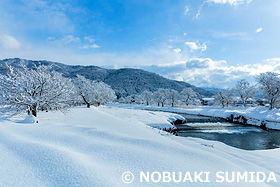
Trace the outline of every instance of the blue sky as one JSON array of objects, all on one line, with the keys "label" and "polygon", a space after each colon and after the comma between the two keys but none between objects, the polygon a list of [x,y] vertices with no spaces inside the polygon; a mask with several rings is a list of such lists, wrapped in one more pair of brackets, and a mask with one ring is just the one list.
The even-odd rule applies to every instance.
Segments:
[{"label": "blue sky", "polygon": [[162,0],[131,0],[127,1],[121,0],[114,1],[104,0],[87,1],[83,0],[63,0],[59,1],[49,0],[0,0],[0,59],[16,57],[37,60],[48,60],[71,64],[94,65],[111,68],[131,67],[140,68],[158,73],[166,77],[178,80],[186,81],[197,86],[206,87],[220,87],[224,88],[234,86],[238,80],[245,78],[253,82],[255,76],[259,73],[267,71],[280,71],[280,0],[172,0],[168,1]]}]

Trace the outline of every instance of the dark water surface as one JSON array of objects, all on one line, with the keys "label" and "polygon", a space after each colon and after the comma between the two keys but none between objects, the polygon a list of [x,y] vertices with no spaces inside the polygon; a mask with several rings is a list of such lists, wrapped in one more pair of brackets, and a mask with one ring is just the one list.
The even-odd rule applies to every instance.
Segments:
[{"label": "dark water surface", "polygon": [[[219,141],[231,146],[242,149],[247,150],[259,150],[279,148],[280,146],[280,131],[270,130],[263,130],[258,127],[252,126],[246,126],[242,125],[223,122],[223,120],[214,118],[211,119],[203,117],[191,115],[183,115],[188,122],[182,125],[176,125],[178,129],[178,135],[185,137],[194,137],[209,140]],[[218,120],[215,122],[214,121],[214,119]]]}]

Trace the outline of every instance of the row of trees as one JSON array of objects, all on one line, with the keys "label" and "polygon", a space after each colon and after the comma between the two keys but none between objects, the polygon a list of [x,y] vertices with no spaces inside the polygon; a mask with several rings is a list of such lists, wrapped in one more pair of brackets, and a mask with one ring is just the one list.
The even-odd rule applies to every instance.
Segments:
[{"label": "row of trees", "polygon": [[167,104],[169,104],[173,107],[176,104],[181,104],[190,105],[190,104],[194,105],[199,103],[199,96],[198,94],[194,92],[192,88],[189,87],[184,89],[180,92],[177,91],[172,89],[165,89],[161,88],[154,92],[148,91],[143,91],[141,94],[132,96],[128,96],[125,98],[121,98],[120,97],[119,102],[124,103],[130,103],[134,102],[140,104],[145,104],[147,105],[156,104],[163,107]]},{"label": "row of trees", "polygon": [[263,97],[268,103],[271,109],[275,108],[276,106],[280,101],[280,76],[278,73],[272,72],[265,72],[267,73],[262,73],[259,75],[255,77],[257,83],[256,85],[252,85],[244,79],[238,82],[235,89],[229,90],[219,90],[215,98],[217,103],[221,104],[223,107],[227,106],[233,102],[234,100],[233,98],[236,93],[239,96],[241,101],[244,106],[246,106],[248,99],[253,98],[254,98],[257,92],[262,92]]},{"label": "row of trees", "polygon": [[235,96],[238,96],[241,103],[242,104],[246,107],[248,102],[248,99],[256,97],[255,96],[257,91],[256,87],[252,85],[244,79],[240,80],[242,81],[238,81],[236,87],[232,89],[222,90],[218,90],[217,94],[215,96],[215,100],[216,104],[218,104],[222,105],[222,107],[228,106],[236,102]]},{"label": "row of trees", "polygon": [[[272,72],[265,72],[267,73],[262,73],[256,77],[255,76],[257,84],[253,85],[244,79],[237,82],[236,87],[232,89],[218,90],[215,96],[214,104],[219,105],[223,107],[236,104],[237,103],[241,104],[246,107],[248,103],[248,101],[253,99],[256,97],[256,93],[258,92],[262,93],[263,97],[268,103],[270,105],[270,109],[274,108],[280,100],[280,78],[279,74]],[[156,104],[162,107],[167,104],[171,105],[173,107],[175,104],[180,105],[196,105],[201,104],[200,99],[203,99],[198,94],[193,91],[191,87],[186,88],[180,92],[170,89],[165,89],[161,88],[154,92],[148,91],[143,91],[140,95],[128,96],[125,98],[120,98],[118,102],[126,103],[130,103],[134,102],[140,104],[147,104],[145,105]]]},{"label": "row of trees", "polygon": [[91,104],[98,105],[115,100],[115,93],[106,83],[89,80],[82,76],[78,76],[74,79],[70,79],[62,76],[62,74],[55,71],[50,71],[50,67],[41,65],[33,68],[33,69],[22,66],[21,69],[15,69],[11,66],[6,65],[8,71],[7,75],[0,75],[0,92],[1,94],[0,101],[2,105],[1,108],[4,112],[11,112],[16,113],[24,111],[35,116],[37,116],[38,109],[47,111],[57,109],[62,110],[77,104],[86,103],[88,108]]}]

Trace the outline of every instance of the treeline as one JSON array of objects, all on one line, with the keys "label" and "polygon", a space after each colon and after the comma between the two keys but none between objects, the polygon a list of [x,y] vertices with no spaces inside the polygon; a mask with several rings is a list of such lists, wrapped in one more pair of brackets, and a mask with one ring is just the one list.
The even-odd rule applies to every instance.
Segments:
[{"label": "treeline", "polygon": [[[264,103],[268,104],[270,109],[280,106],[280,78],[278,73],[272,72],[265,72],[267,73],[262,73],[255,77],[257,84],[251,84],[244,79],[238,81],[235,87],[231,89],[219,89],[212,99],[214,105],[218,105],[224,107],[232,105],[237,106],[237,103],[244,106],[248,106],[249,101],[256,101],[256,94],[259,93],[262,95]],[[180,92],[170,89],[163,89],[161,88],[154,92],[148,91],[144,91],[140,94],[136,95],[128,96],[124,98],[123,97],[118,100],[121,103],[131,103],[151,105],[156,105],[164,107],[166,104],[172,106],[176,105],[180,106],[185,105],[202,105],[203,97],[195,92],[190,88],[186,88]]]},{"label": "treeline", "polygon": [[224,107],[234,103],[235,101],[233,96],[238,95],[243,106],[247,106],[248,102],[248,100],[256,97],[256,93],[260,92],[261,93],[264,100],[269,106],[270,110],[276,107],[279,107],[280,89],[280,77],[278,73],[274,72],[265,72],[267,73],[262,73],[255,77],[257,84],[253,84],[253,85],[244,79],[238,82],[235,88],[228,90],[230,89],[224,90],[219,90],[215,98],[217,102],[218,103]]},{"label": "treeline", "polygon": [[194,92],[192,88],[189,87],[184,89],[180,92],[177,91],[172,89],[165,89],[161,88],[154,92],[148,91],[144,91],[140,94],[138,95],[128,96],[124,98],[123,97],[118,100],[121,103],[129,103],[129,104],[133,103],[150,105],[153,104],[164,107],[167,104],[172,106],[179,105],[199,105],[201,96],[195,92]]}]

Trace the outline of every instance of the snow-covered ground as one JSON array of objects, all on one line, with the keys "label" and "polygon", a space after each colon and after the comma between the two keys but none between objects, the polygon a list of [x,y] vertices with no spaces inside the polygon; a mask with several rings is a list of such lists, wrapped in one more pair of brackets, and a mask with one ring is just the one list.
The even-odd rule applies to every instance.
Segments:
[{"label": "snow-covered ground", "polygon": [[226,118],[230,116],[232,114],[236,115],[241,115],[247,117],[251,125],[255,125],[260,126],[262,121],[266,122],[268,128],[273,129],[280,130],[280,109],[276,109],[270,110],[266,107],[226,107],[224,108],[216,106],[202,106],[186,107],[182,108],[178,107],[166,107],[148,106],[144,105],[128,104],[113,103],[108,105],[118,107],[130,109],[142,109],[158,111],[159,111],[182,113],[200,115],[216,117]]},{"label": "snow-covered ground", "polygon": [[177,128],[171,124],[177,120],[183,120],[184,122],[185,118],[179,115],[173,113],[161,112],[148,111],[138,110],[131,110],[120,108],[117,109],[113,108],[114,109],[107,111],[114,116],[119,117],[126,120],[128,122],[132,123],[135,121],[139,121],[151,127],[159,129],[175,129]]},{"label": "snow-covered ground", "polygon": [[[123,109],[112,107],[87,108],[80,107],[71,109],[65,114],[57,111],[48,113],[40,112],[38,119],[39,123],[29,123],[35,121],[28,118],[22,121],[26,116],[15,117],[10,120],[0,120],[0,186],[255,186],[279,186],[280,178],[280,149],[257,151],[246,151],[227,146],[223,143],[192,138],[178,137],[151,127],[155,124],[167,124],[171,114],[138,110]],[[139,172],[183,172],[183,177],[185,172],[210,172],[210,183],[166,183],[140,182]],[[243,183],[216,183],[215,173],[220,171],[227,172],[264,172],[268,177],[269,172],[274,172],[279,183]],[[122,173],[129,171],[134,174],[134,181],[130,184],[124,184],[122,180]]]}]

